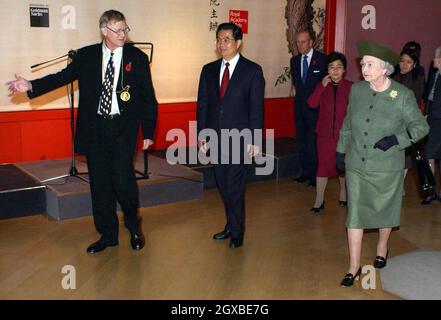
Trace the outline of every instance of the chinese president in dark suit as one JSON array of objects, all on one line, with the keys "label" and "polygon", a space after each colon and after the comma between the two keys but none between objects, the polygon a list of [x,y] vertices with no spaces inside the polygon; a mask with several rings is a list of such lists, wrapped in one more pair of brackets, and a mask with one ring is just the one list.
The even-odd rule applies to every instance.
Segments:
[{"label": "chinese president in dark suit", "polygon": [[[203,129],[211,129],[215,131],[220,142],[221,140],[221,131],[237,130],[241,132],[263,129],[264,103],[264,80],[262,68],[257,64],[243,57],[239,52],[242,42],[243,34],[241,28],[231,23],[221,23],[218,28],[216,34],[216,47],[222,58],[208,64],[203,67],[200,77],[197,106],[198,137]],[[227,221],[224,230],[212,236],[216,240],[230,239],[229,248],[236,248],[242,246],[244,234],[244,198],[246,179],[246,159],[259,154],[260,148],[252,140],[247,145],[246,141],[236,148],[229,146],[229,156],[225,156],[224,144],[220,143],[218,148],[213,149],[209,146],[210,152],[219,152],[221,163],[213,164],[217,184],[224,203]],[[208,140],[198,138],[198,145],[202,150],[207,149]]]},{"label": "chinese president in dark suit", "polygon": [[138,216],[139,198],[133,163],[136,148],[139,126],[142,125],[143,149],[147,149],[152,143],[156,123],[157,107],[149,66],[148,56],[138,49],[125,43],[130,30],[122,13],[111,9],[103,13],[99,21],[99,25],[103,41],[100,43],[84,47],[78,50],[69,65],[59,72],[31,81],[16,75],[16,80],[7,83],[11,92],[27,92],[29,98],[34,98],[78,79],[79,93],[80,91],[75,141],[75,151],[86,156],[89,174],[95,227],[101,236],[99,240],[88,247],[87,252],[93,254],[118,244],[119,223],[116,209],[118,200],[124,213],[124,222],[131,235],[131,247],[136,250],[142,249],[145,243]]}]

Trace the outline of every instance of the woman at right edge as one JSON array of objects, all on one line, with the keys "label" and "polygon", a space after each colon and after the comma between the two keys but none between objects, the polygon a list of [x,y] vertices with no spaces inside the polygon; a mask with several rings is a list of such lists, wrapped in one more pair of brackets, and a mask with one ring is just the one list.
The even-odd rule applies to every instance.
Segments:
[{"label": "woman at right edge", "polygon": [[361,61],[361,69],[364,80],[353,85],[350,93],[348,110],[341,130],[337,148],[336,163],[338,170],[346,172],[348,203],[347,231],[350,260],[349,268],[340,285],[344,287],[352,286],[361,273],[361,265],[360,261],[364,229],[380,229],[376,255],[373,263],[376,268],[380,269],[386,266],[388,254],[388,241],[392,228],[400,225],[400,214],[402,202],[403,178],[405,148],[427,135],[429,127],[418,106],[412,91],[388,77],[394,70],[393,66],[399,62],[399,55],[384,45],[369,41],[358,41],[357,45]]}]

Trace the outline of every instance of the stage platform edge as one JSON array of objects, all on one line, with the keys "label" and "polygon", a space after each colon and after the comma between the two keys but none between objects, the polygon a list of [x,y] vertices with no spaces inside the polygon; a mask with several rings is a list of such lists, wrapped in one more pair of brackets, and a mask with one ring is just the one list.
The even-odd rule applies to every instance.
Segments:
[{"label": "stage platform edge", "polygon": [[[170,165],[165,160],[150,154],[148,162],[149,166],[149,179],[138,180],[140,207],[145,207],[203,198],[203,174],[180,165]],[[88,183],[76,177],[69,176],[57,179],[42,184],[45,189],[45,198],[46,208],[42,213],[47,215],[49,219],[60,220],[92,215],[92,208],[89,187]],[[71,159],[55,160],[21,163],[14,165],[26,173],[37,182],[67,174],[71,166]],[[142,172],[143,168],[142,153],[136,157],[135,166],[136,170]],[[87,165],[81,161],[76,161],[76,167],[79,172],[87,172]],[[88,180],[88,174],[80,174],[80,175]],[[122,209],[118,205],[118,210]]]}]

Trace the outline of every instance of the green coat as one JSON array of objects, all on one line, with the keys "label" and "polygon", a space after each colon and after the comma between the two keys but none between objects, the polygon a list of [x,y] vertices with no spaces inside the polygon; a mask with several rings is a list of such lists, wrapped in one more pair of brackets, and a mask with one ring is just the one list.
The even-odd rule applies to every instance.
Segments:
[{"label": "green coat", "polygon": [[[391,87],[383,92],[374,92],[366,80],[353,85],[350,93],[348,110],[340,134],[337,151],[345,154],[345,164],[347,170],[355,169],[361,171],[378,171],[383,172],[400,171],[404,169],[404,151],[411,143],[407,132],[408,130],[414,142],[418,141],[428,134],[429,127],[416,102],[413,92],[392,79]],[[381,138],[395,134],[399,143],[385,152],[379,149],[373,149],[374,144]]]},{"label": "green coat", "polygon": [[[400,215],[402,199],[403,181],[403,172],[405,161],[405,150],[411,143],[407,130],[415,143],[429,133],[429,127],[418,106],[412,91],[392,79],[391,87],[382,92],[373,92],[368,82],[364,81],[354,84],[351,89],[347,114],[344,120],[336,151],[345,154],[346,175],[348,198],[348,212],[347,227],[357,229],[394,227],[400,225]],[[375,143],[384,137],[396,134],[398,144],[385,151],[373,147]]]}]

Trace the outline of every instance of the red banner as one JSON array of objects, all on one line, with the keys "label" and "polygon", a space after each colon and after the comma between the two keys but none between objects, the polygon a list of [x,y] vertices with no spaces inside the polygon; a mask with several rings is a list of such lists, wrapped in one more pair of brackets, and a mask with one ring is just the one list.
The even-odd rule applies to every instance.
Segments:
[{"label": "red banner", "polygon": [[233,23],[239,26],[242,30],[244,34],[248,34],[248,11],[238,10],[230,10],[229,13],[229,22]]}]

